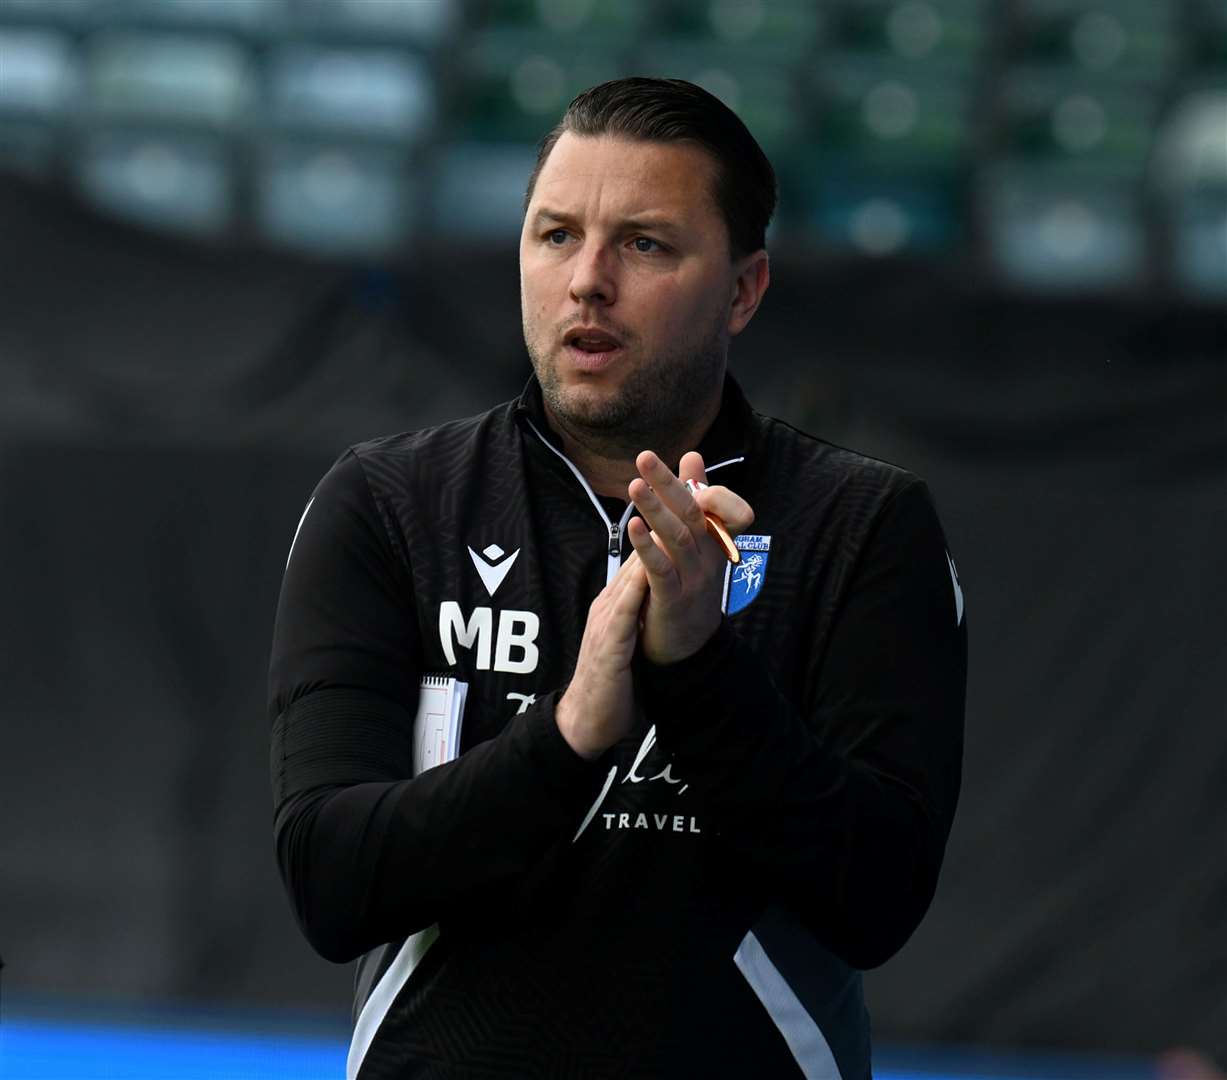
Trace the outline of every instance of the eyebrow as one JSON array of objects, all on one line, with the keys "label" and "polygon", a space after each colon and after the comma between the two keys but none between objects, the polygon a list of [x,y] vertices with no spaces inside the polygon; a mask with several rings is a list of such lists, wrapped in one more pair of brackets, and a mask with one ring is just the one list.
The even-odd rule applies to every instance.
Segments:
[{"label": "eyebrow", "polygon": [[[624,230],[638,230],[676,234],[682,231],[681,227],[665,218],[648,216],[623,220],[618,225]],[[546,223],[555,222],[562,224],[575,224],[574,217],[564,212],[542,207],[534,214],[534,225],[539,226]]]}]

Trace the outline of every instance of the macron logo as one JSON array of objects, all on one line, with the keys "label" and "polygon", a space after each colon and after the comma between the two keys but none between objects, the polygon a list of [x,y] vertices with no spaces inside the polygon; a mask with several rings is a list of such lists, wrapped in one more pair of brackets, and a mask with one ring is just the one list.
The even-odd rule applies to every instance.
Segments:
[{"label": "macron logo", "polygon": [[491,544],[482,551],[480,555],[470,547],[467,548],[475,567],[488,593],[492,597],[502,583],[511,567],[520,552],[520,548],[504,559],[505,553],[497,544]]}]

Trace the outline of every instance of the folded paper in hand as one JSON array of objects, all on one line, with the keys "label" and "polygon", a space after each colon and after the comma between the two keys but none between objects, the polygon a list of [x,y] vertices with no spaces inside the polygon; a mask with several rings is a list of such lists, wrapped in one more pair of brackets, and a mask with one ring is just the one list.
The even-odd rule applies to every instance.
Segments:
[{"label": "folded paper in hand", "polygon": [[421,680],[418,706],[414,722],[413,745],[413,775],[418,775],[425,770],[454,759],[458,756],[464,705],[468,684],[447,676],[428,675]]}]

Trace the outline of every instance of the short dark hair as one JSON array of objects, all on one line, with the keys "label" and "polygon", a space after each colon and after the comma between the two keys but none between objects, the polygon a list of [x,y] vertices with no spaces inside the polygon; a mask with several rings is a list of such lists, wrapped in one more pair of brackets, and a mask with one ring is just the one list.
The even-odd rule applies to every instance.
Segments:
[{"label": "short dark hair", "polygon": [[777,185],[774,170],[760,146],[737,115],[716,97],[695,84],[675,79],[632,77],[606,82],[580,93],[569,105],[560,122],[540,141],[533,171],[528,182],[524,205],[526,211],[538,177],[552,149],[564,131],[581,136],[617,136],[651,142],[689,142],[707,151],[717,164],[713,196],[729,231],[731,257],[737,258],[765,247],[765,232],[776,207]]}]

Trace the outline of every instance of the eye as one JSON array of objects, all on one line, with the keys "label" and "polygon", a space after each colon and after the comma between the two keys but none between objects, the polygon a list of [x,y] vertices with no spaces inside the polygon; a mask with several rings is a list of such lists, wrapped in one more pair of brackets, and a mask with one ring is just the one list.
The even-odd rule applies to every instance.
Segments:
[{"label": "eye", "polygon": [[546,234],[546,242],[550,245],[556,247],[561,246],[566,242],[568,235],[567,231],[563,229],[555,229]]},{"label": "eye", "polygon": [[656,251],[664,250],[662,245],[657,241],[647,237],[640,236],[635,238],[632,242],[636,251],[647,254]]}]

